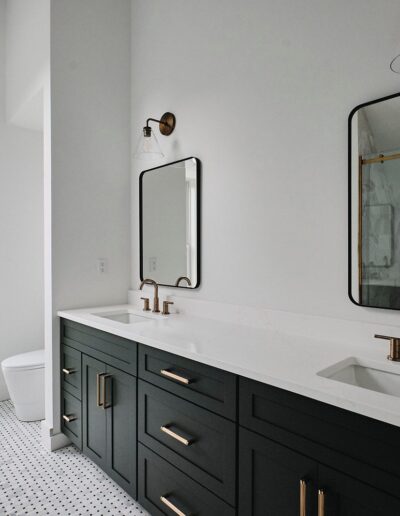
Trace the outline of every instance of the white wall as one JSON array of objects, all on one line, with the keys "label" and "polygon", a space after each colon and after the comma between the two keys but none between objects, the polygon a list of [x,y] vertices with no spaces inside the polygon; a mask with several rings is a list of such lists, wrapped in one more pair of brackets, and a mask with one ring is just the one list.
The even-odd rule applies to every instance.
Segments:
[{"label": "white wall", "polygon": [[[177,115],[176,131],[169,137],[158,136],[168,161],[194,155],[203,162],[202,213],[202,287],[186,294],[204,299],[305,313],[400,324],[400,313],[358,308],[347,297],[347,115],[356,104],[400,90],[400,77],[389,71],[389,63],[399,46],[398,22],[400,15],[398,0],[308,1],[234,0],[190,2],[183,0],[133,0],[132,23],[132,136],[135,141],[147,116],[157,117],[169,109]],[[136,289],[139,280],[138,217],[138,176],[141,166],[135,161],[133,192],[133,267],[131,286]]]},{"label": "white wall", "polygon": [[[43,322],[43,164],[42,133],[20,129],[6,124],[5,108],[6,32],[6,0],[0,0],[0,290],[0,361],[12,355],[44,347]],[[7,399],[8,395],[2,374],[0,371],[0,400]]]},{"label": "white wall", "polygon": [[15,124],[32,129],[43,130],[43,98],[42,91],[49,72],[49,12],[50,0],[7,0],[7,10],[6,14],[7,28],[6,110],[7,119]]},{"label": "white wall", "polygon": [[[52,314],[52,325],[47,326],[46,347],[53,364],[53,375],[50,370],[47,378],[46,423],[49,431],[59,431],[59,338],[56,311],[63,308],[101,305],[126,302],[129,282],[130,248],[130,6],[129,0],[67,0],[52,0],[51,8],[51,172],[46,181],[46,211],[51,224],[51,232],[46,241],[46,247],[51,256],[47,256],[46,297],[47,323]],[[97,269],[97,258],[107,259],[107,272],[101,275]]]}]

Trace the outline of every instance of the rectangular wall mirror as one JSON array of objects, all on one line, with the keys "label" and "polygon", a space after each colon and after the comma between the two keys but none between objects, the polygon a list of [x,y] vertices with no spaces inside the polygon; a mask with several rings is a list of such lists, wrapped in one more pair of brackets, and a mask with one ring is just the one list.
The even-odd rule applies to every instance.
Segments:
[{"label": "rectangular wall mirror", "polygon": [[200,283],[200,162],[197,158],[191,157],[158,167],[143,171],[140,176],[139,183],[140,207],[140,274],[141,280],[149,278],[164,286],[187,288],[197,288]]},{"label": "rectangular wall mirror", "polygon": [[349,229],[349,292],[351,300],[359,305],[379,308],[400,309],[400,93],[357,106],[351,113],[349,119]]}]

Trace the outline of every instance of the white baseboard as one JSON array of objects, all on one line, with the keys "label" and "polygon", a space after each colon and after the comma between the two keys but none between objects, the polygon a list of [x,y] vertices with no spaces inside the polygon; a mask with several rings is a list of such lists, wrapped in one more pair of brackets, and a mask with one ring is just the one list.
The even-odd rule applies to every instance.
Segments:
[{"label": "white baseboard", "polygon": [[49,451],[54,451],[58,449],[62,448],[71,444],[71,441],[62,433],[53,434],[53,429],[48,426],[48,425],[45,419],[41,423],[42,445]]}]

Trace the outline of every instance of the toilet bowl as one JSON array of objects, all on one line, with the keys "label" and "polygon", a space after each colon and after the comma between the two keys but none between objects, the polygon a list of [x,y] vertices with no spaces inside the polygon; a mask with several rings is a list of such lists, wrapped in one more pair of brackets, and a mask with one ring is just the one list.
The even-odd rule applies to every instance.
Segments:
[{"label": "toilet bowl", "polygon": [[34,421],[44,419],[45,415],[44,386],[44,349],[16,355],[3,360],[1,364],[6,384],[15,409],[16,415],[20,421]]}]

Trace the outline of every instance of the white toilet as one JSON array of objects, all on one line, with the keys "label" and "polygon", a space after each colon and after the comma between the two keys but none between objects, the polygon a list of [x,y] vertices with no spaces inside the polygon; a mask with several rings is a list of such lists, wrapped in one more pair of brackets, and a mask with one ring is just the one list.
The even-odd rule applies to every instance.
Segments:
[{"label": "white toilet", "polygon": [[6,384],[17,415],[18,419],[22,421],[33,421],[45,419],[45,405],[44,370],[45,366],[44,355],[44,349],[16,355],[3,360],[1,364]]}]

